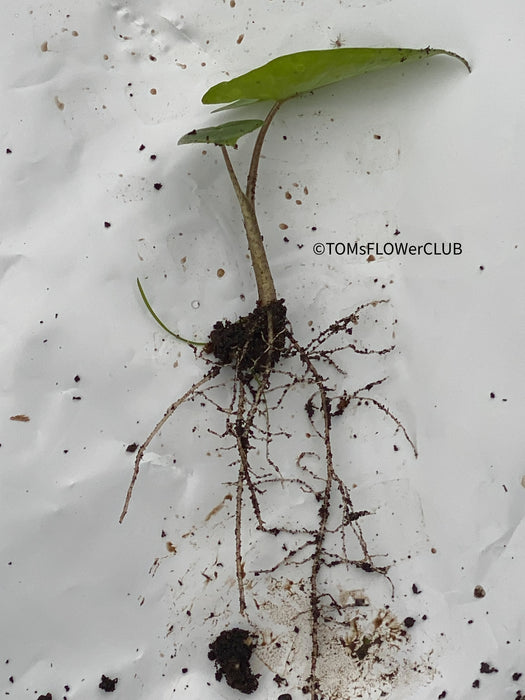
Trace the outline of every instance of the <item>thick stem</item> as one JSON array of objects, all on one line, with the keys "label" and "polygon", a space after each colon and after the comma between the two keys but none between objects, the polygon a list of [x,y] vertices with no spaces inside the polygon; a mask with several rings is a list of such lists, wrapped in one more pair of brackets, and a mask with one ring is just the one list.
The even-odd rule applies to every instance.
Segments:
[{"label": "thick stem", "polygon": [[260,305],[264,306],[276,301],[277,297],[274,283],[265,250],[255,211],[255,192],[258,168],[263,143],[270,124],[282,103],[277,101],[272,107],[259,131],[252,155],[247,181],[246,194],[241,188],[229,156],[226,146],[221,146],[222,152],[231,181],[240,206],[247,237],[251,260],[256,280],[258,292],[258,300]]},{"label": "thick stem", "polygon": [[240,206],[247,238],[252,264],[257,286],[259,303],[263,306],[269,304],[277,299],[275,287],[264,247],[262,235],[259,228],[254,208],[240,186],[225,146],[221,146],[222,153]]}]

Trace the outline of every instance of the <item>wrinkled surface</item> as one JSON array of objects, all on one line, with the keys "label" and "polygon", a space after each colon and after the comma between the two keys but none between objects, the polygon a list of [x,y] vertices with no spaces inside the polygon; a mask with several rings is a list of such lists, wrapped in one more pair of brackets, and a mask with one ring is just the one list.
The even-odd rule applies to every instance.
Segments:
[{"label": "wrinkled surface", "polygon": [[[252,312],[256,295],[235,198],[216,147],[177,148],[180,135],[210,120],[199,99],[209,87],[284,53],[328,46],[340,35],[346,45],[435,45],[453,48],[473,62],[472,75],[446,57],[380,71],[352,81],[352,96],[338,86],[284,104],[269,132],[260,166],[257,208],[276,283],[297,337],[304,341],[369,299],[390,298],[356,326],[355,340],[376,348],[396,342],[397,350],[381,358],[344,354],[340,387],[348,391],[388,375],[377,394],[401,417],[420,450],[416,462],[388,420],[364,405],[343,416],[334,448],[358,509],[372,512],[362,521],[379,564],[390,563],[395,599],[388,584],[363,571],[335,572],[331,593],[349,606],[361,634],[358,643],[349,630],[322,638],[330,652],[322,668],[333,684],[348,682],[347,697],[380,698],[385,683],[388,700],[512,700],[525,691],[523,584],[525,569],[523,406],[525,329],[523,216],[525,4],[520,0],[496,4],[487,0],[312,0],[247,3],[216,0],[45,0],[3,0],[2,88],[0,288],[0,622],[0,692],[4,698],[167,700],[235,700],[238,692],[215,680],[208,646],[224,628],[253,629],[238,615],[233,571],[234,453],[223,439],[224,417],[200,397],[180,411],[148,450],[125,523],[118,521],[138,445],[163,413],[207,368],[188,347],[165,335],[145,308],[134,280],[139,276],[160,319],[184,337],[205,341],[217,320],[235,320]],[[264,632],[250,660],[253,673],[261,675],[253,700],[303,697],[286,659],[302,674],[307,653],[303,593],[284,582],[259,579],[256,586]],[[296,390],[278,419],[293,438],[282,437],[274,456],[282,468],[293,468],[298,451],[315,449],[315,437],[303,411],[310,392]],[[346,243],[461,242],[460,256],[346,254]],[[312,503],[298,485],[272,491],[267,515],[271,524],[309,520]],[[272,567],[284,541],[247,536],[247,578],[255,566]],[[396,620],[378,613],[386,604],[411,640],[397,688],[384,679],[399,662]],[[231,158],[241,177],[250,162],[242,140]],[[112,695],[98,689],[102,676],[119,681]],[[211,398],[227,405],[228,386],[217,386]],[[422,660],[433,670],[411,673],[410,663]],[[381,665],[368,662],[380,647]],[[255,105],[245,117],[263,118]],[[499,672],[481,674],[482,662]],[[313,455],[304,466],[318,468]]]}]

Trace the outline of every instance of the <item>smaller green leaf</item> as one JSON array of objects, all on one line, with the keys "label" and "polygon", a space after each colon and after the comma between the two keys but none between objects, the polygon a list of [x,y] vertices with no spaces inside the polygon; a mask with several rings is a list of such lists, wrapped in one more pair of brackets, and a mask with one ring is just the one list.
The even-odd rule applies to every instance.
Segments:
[{"label": "smaller green leaf", "polygon": [[198,143],[203,143],[230,146],[235,146],[239,138],[261,127],[264,121],[252,119],[250,120],[242,120],[227,122],[217,126],[212,126],[194,130],[186,134],[178,141],[178,145]]}]

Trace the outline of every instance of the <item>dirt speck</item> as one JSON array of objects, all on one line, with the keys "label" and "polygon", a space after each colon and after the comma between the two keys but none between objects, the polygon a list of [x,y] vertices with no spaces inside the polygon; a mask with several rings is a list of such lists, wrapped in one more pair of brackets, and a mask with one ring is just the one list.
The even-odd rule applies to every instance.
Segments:
[{"label": "dirt speck", "polygon": [[105,675],[101,675],[101,681],[98,687],[106,692],[114,692],[116,688],[118,682],[118,678],[111,679]]},{"label": "dirt speck", "polygon": [[17,414],[10,417],[11,422],[12,421],[21,422],[28,422],[31,420],[30,419],[27,415],[23,414]]},{"label": "dirt speck", "polygon": [[481,662],[480,667],[480,673],[485,674],[489,674],[496,673],[500,672],[496,668],[491,666],[488,662]]},{"label": "dirt speck", "polygon": [[479,599],[480,598],[484,598],[486,594],[486,592],[484,588],[480,585],[476,585],[474,589],[474,597]]}]

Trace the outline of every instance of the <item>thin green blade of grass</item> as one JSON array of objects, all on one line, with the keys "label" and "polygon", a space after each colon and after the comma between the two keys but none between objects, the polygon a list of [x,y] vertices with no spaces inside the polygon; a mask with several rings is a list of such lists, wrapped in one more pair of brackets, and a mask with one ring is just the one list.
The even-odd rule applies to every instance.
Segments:
[{"label": "thin green blade of grass", "polygon": [[137,285],[142,299],[146,307],[152,316],[159,325],[168,333],[177,339],[189,345],[196,346],[204,346],[207,344],[204,342],[193,341],[183,337],[169,329],[161,320],[156,314],[150,304],[145,293],[140,281],[137,277]]}]

